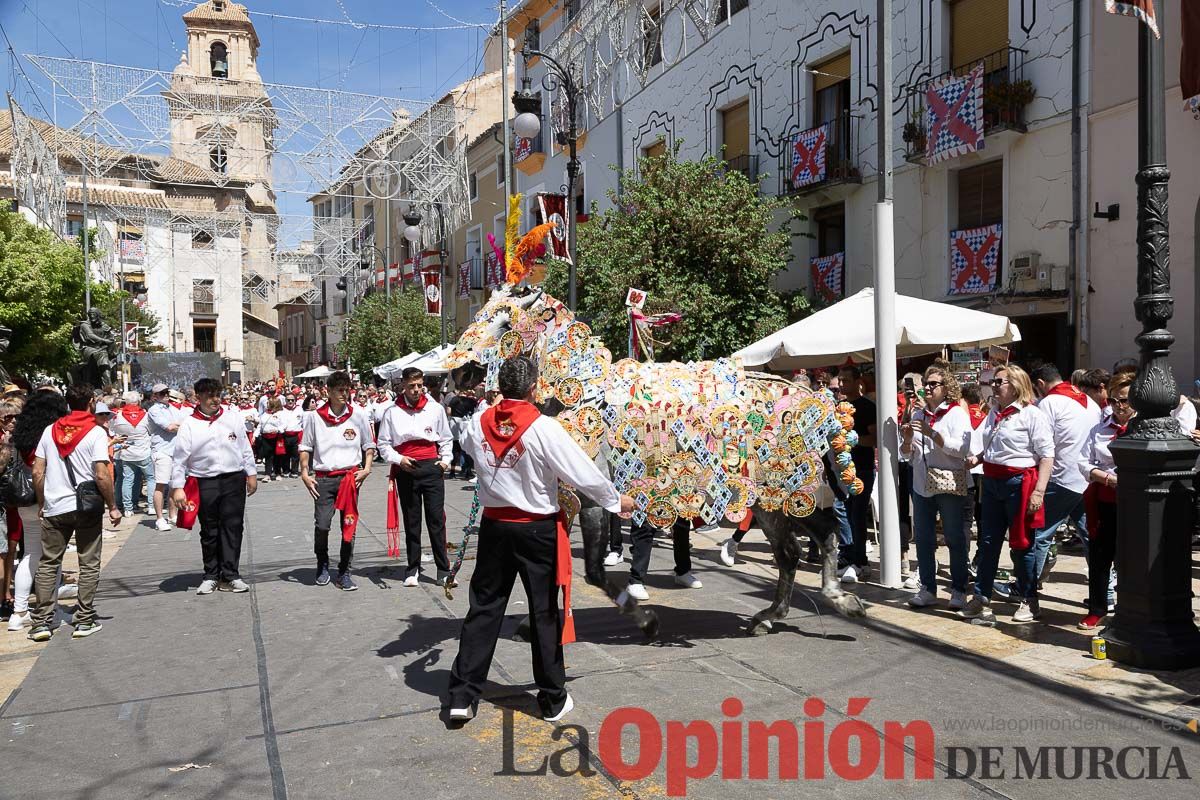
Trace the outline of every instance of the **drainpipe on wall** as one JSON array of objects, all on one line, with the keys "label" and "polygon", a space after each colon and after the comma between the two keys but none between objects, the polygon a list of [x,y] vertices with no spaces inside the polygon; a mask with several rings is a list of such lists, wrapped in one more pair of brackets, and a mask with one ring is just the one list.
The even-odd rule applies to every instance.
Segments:
[{"label": "drainpipe on wall", "polygon": [[1072,223],[1069,229],[1068,253],[1071,294],[1068,310],[1067,330],[1076,367],[1088,361],[1087,332],[1088,271],[1085,259],[1079,259],[1080,240],[1082,233],[1082,193],[1083,189],[1082,126],[1081,116],[1083,109],[1081,65],[1082,61],[1081,43],[1082,34],[1083,0],[1073,0],[1072,47],[1072,107],[1071,130],[1072,152]]}]

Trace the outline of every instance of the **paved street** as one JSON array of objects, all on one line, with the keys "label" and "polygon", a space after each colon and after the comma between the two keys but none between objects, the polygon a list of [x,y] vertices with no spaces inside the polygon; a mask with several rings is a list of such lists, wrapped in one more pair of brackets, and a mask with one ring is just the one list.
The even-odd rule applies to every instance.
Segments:
[{"label": "paved street", "polygon": [[[1014,780],[1014,746],[1159,747],[1159,771],[1175,746],[1189,776],[1200,772],[1200,737],[1154,710],[1140,694],[1091,689],[1056,680],[1057,665],[974,654],[886,622],[889,601],[879,600],[866,624],[815,613],[798,588],[791,617],[772,635],[750,639],[740,633],[747,616],[765,605],[771,587],[765,545],[755,534],[746,543],[747,562],[728,570],[715,561],[715,537],[696,535],[695,556],[703,590],[673,589],[668,548],[656,551],[648,584],[662,623],[662,640],[651,644],[596,591],[582,584],[582,564],[576,559],[577,626],[581,641],[566,650],[575,708],[564,737],[536,716],[527,645],[502,639],[480,716],[461,731],[446,729],[440,704],[467,599],[466,583],[449,602],[431,581],[407,590],[385,553],[382,478],[376,474],[367,487],[355,569],[358,593],[312,586],[310,504],[298,482],[267,484],[250,502],[242,571],[254,587],[249,595],[196,596],[200,551],[192,536],[137,527],[102,573],[99,609],[105,631],[91,639],[73,641],[60,630],[1,713],[4,773],[0,798],[39,798],[484,798],[659,798],[668,794],[665,764],[643,779],[623,784],[592,757],[590,775],[530,777],[510,773],[534,770],[546,756],[586,741],[596,751],[601,722],[617,706],[647,708],[659,721],[724,720],[719,704],[730,696],[743,701],[742,721],[809,720],[803,705],[811,696],[826,700],[825,737],[831,741],[852,696],[871,698],[861,717],[883,731],[886,721],[928,720],[936,736],[936,778],[917,782],[909,755],[904,780],[885,780],[883,765],[862,782],[845,781],[827,765],[823,781],[776,781],[779,761],[771,750],[771,779],[690,781],[689,798],[869,797],[928,798],[1055,798],[1072,791],[1091,798],[1127,798],[1151,786],[1157,798],[1195,798],[1194,781]],[[1004,777],[947,779],[948,749],[997,746]],[[449,483],[451,540],[458,541],[471,495],[460,482]],[[524,607],[518,586],[506,630],[514,630]],[[579,761],[573,751],[559,760],[571,771]],[[965,770],[964,751],[955,751],[959,771]]]}]

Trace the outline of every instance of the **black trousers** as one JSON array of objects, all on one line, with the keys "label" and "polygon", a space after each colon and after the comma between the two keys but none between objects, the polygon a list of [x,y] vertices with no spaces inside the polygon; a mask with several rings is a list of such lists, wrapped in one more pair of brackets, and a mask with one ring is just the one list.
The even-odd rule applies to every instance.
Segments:
[{"label": "black trousers", "polygon": [[1099,511],[1095,537],[1089,538],[1087,555],[1088,569],[1088,605],[1089,613],[1103,616],[1107,614],[1108,606],[1107,596],[1111,571],[1115,558],[1117,535],[1117,512],[1116,504],[1101,501],[1097,503]]},{"label": "black trousers", "polygon": [[622,519],[616,514],[605,511],[609,529],[608,550],[612,552],[621,553],[623,548],[623,544]]},{"label": "black trousers", "polygon": [[[629,582],[639,584],[643,583],[649,568],[654,535],[660,530],[646,523],[640,525],[632,525],[630,532],[632,557]],[[671,531],[676,575],[682,575],[691,571],[690,544],[691,520],[679,518],[673,525]]]},{"label": "black trousers", "polygon": [[553,519],[526,523],[509,523],[490,520],[484,517],[479,533],[477,557],[469,588],[470,605],[461,630],[458,654],[451,670],[449,690],[450,707],[467,707],[481,696],[488,674],[515,579],[520,576],[529,604],[533,676],[538,689],[538,701],[544,715],[550,715],[561,709],[566,697],[563,649],[560,643],[561,628],[555,572],[557,553],[557,523]]},{"label": "black trousers", "polygon": [[244,524],[244,515],[246,499],[246,475],[240,471],[209,478],[198,478],[200,498],[198,517],[205,579],[229,581],[240,577],[239,566]]},{"label": "black trousers", "polygon": [[[335,511],[334,506],[342,480],[341,476],[316,478],[317,497],[315,503],[314,550],[319,567],[329,568],[328,539]],[[338,568],[338,573],[345,573],[350,567],[353,549],[353,540],[348,541],[341,541]],[[341,531],[339,527],[337,538],[341,539]],[[344,519],[344,512],[340,516]]]},{"label": "black trousers", "polygon": [[299,453],[298,449],[300,436],[300,432],[284,432],[285,444],[285,454],[284,461],[286,474],[294,476],[299,473]]},{"label": "black trousers", "polygon": [[448,572],[450,568],[446,548],[444,498],[445,492],[443,475],[437,460],[417,460],[414,472],[394,468],[392,473],[397,485],[397,493],[405,531],[408,573],[414,573],[420,566],[422,507],[435,563],[440,572]]}]

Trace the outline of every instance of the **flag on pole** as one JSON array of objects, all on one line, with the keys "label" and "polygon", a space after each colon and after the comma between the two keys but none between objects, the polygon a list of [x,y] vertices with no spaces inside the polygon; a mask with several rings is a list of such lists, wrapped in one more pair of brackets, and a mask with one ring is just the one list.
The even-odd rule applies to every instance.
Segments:
[{"label": "flag on pole", "polygon": [[470,278],[470,274],[473,261],[469,259],[460,264],[458,268],[458,284],[457,297],[462,299],[469,298],[471,289]]},{"label": "flag on pole", "polygon": [[567,223],[565,218],[566,212],[566,199],[564,195],[543,193],[538,195],[538,203],[540,223],[554,222],[556,226],[549,236],[553,248],[552,255],[561,259],[570,260]]},{"label": "flag on pole", "polygon": [[431,316],[441,316],[441,277],[440,268],[425,268],[420,272],[426,305],[426,313]]},{"label": "flag on pole", "polygon": [[1180,69],[1181,88],[1186,108],[1200,120],[1200,3],[1193,1],[1180,4],[1181,16],[1182,49]]},{"label": "flag on pole", "polygon": [[810,263],[812,286],[819,297],[830,302],[835,302],[843,297],[844,275],[844,251],[830,255],[811,259]]},{"label": "flag on pole", "polygon": [[827,176],[827,150],[829,123],[797,134],[792,141],[791,181],[793,189],[797,189],[824,181]]},{"label": "flag on pole", "polygon": [[[1105,6],[1108,13],[1135,17],[1148,26],[1157,38],[1161,38],[1161,34],[1157,24],[1155,5],[1155,0],[1105,0]],[[1181,7],[1194,4],[1192,3],[1180,3]]]},{"label": "flag on pole", "polygon": [[981,149],[984,143],[983,106],[983,86],[984,66],[981,62],[965,76],[947,76],[931,81],[926,91],[926,157],[929,165]]},{"label": "flag on pole", "polygon": [[1002,225],[997,223],[977,228],[952,231],[950,235],[950,280],[949,295],[988,293],[998,288],[999,266],[1002,238]]}]

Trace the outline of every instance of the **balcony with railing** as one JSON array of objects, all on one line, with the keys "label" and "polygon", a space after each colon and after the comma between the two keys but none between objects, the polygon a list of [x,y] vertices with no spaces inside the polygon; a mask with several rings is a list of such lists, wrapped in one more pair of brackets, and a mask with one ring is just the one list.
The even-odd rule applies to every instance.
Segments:
[{"label": "balcony with railing", "polygon": [[[961,78],[968,77],[982,63],[982,113],[983,135],[987,138],[1007,131],[1022,135],[1027,131],[1025,112],[1028,105],[1036,98],[1036,87],[1024,77],[1025,49],[1008,47],[909,87],[907,100],[908,120],[904,127],[905,158],[912,163],[925,163],[929,136],[930,114],[928,91],[931,86],[952,77]],[[942,107],[935,110],[939,117],[945,118],[950,114],[959,114],[962,104],[970,100],[965,94],[949,101],[942,100]]]},{"label": "balcony with railing", "polygon": [[198,282],[192,285],[192,314],[197,315],[211,316],[216,314],[215,290],[211,282]]},{"label": "balcony with railing", "polygon": [[741,173],[752,184],[757,185],[759,181],[759,160],[757,155],[749,154],[744,154],[725,159],[725,167],[728,172],[734,172]]},{"label": "balcony with railing", "polygon": [[862,184],[862,175],[858,160],[860,118],[846,110],[833,119],[792,136],[780,157],[779,170],[779,196],[803,195],[844,184]]}]

